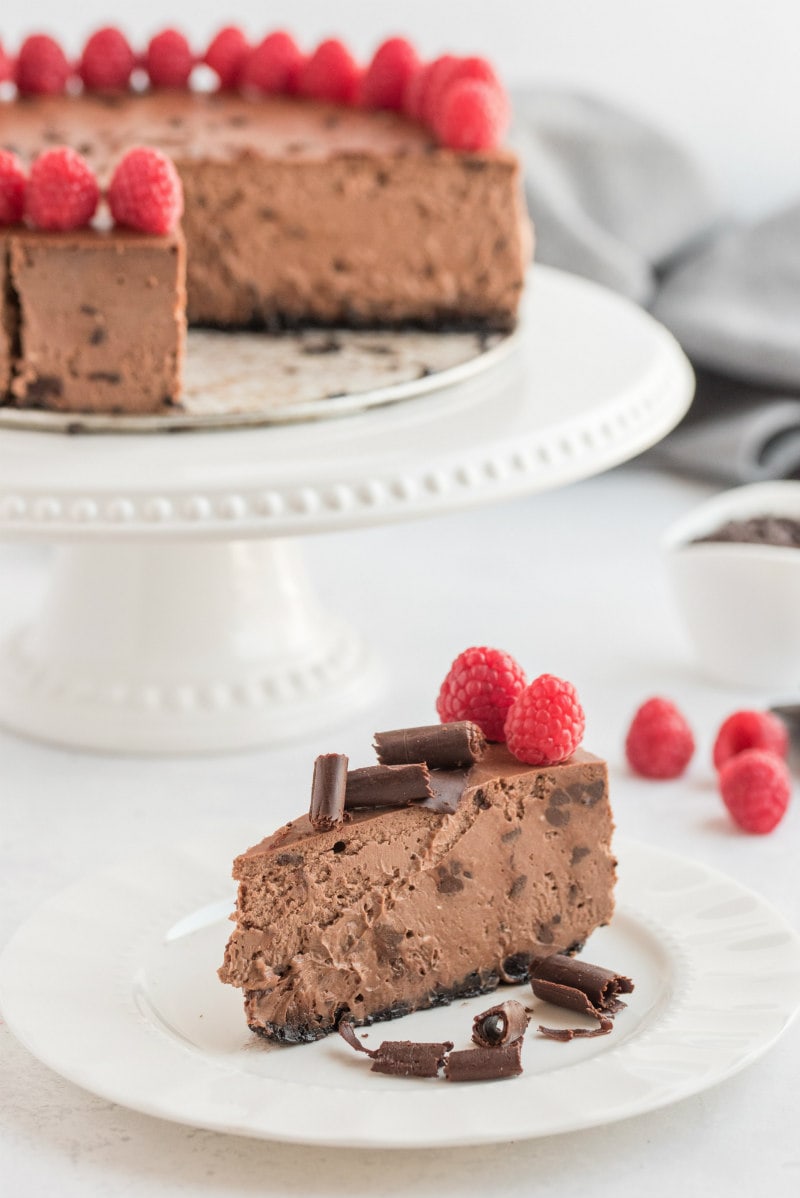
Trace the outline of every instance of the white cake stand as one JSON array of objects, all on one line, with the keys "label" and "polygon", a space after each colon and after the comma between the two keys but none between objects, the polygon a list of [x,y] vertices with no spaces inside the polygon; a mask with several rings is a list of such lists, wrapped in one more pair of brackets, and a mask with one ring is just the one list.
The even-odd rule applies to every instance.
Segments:
[{"label": "white cake stand", "polygon": [[68,745],[115,751],[215,751],[267,744],[338,721],[373,696],[377,669],[356,633],[326,612],[305,582],[295,536],[425,516],[564,485],[628,459],[663,437],[686,411],[693,391],[692,370],[672,337],[637,307],[589,283],[540,267],[535,272],[517,349],[484,373],[436,393],[333,420],[204,433],[82,436],[0,429],[0,537],[53,542],[58,548],[44,607],[34,622],[7,639],[0,653],[0,720],[15,730]]}]

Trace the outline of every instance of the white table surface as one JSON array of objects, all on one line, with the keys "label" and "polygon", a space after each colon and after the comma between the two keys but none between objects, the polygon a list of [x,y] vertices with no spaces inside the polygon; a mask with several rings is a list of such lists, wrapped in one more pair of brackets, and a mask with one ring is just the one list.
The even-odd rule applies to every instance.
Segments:
[{"label": "white table surface", "polygon": [[[800,889],[797,883],[800,800],[773,836],[753,839],[733,832],[713,785],[709,751],[718,722],[733,709],[779,697],[717,689],[697,676],[672,607],[658,550],[660,530],[711,490],[634,464],[561,491],[427,522],[316,538],[307,545],[312,570],[331,603],[362,627],[385,658],[391,685],[376,706],[322,743],[308,740],[277,751],[213,758],[125,759],[64,752],[0,733],[0,946],[37,903],[97,867],[230,820],[262,820],[265,833],[304,806],[313,755],[337,748],[367,762],[373,730],[432,719],[435,691],[453,656],[469,643],[497,644],[515,654],[531,675],[549,670],[575,681],[587,711],[586,745],[609,759],[619,831],[708,862],[765,894],[795,926],[800,925]],[[11,1195],[101,1196],[170,1195],[468,1196],[548,1194],[548,1198],[758,1194],[779,1198],[800,1193],[800,1141],[794,1096],[800,1071],[800,1025],[793,1025],[778,1046],[746,1071],[705,1093],[658,1112],[576,1135],[470,1150],[391,1153],[293,1148],[199,1131],[136,1114],[77,1089],[34,1060],[0,1023],[0,1193]],[[622,749],[627,722],[638,703],[655,692],[680,702],[696,729],[699,751],[685,780],[648,784],[627,775]],[[0,545],[0,631],[5,632],[37,602],[43,580],[44,550]]]}]

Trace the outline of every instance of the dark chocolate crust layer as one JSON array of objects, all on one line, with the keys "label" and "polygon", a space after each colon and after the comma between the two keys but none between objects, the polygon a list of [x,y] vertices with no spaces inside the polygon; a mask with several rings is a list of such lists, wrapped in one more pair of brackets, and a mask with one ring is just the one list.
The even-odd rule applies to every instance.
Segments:
[{"label": "dark chocolate crust layer", "polygon": [[223,332],[239,331],[252,332],[266,332],[276,336],[282,333],[296,333],[311,329],[334,332],[338,329],[375,330],[386,332],[429,332],[486,335],[511,333],[517,327],[518,313],[516,309],[498,310],[489,314],[468,312],[451,307],[441,307],[427,316],[396,319],[387,319],[378,314],[368,319],[343,309],[337,316],[326,319],[312,316],[299,317],[287,311],[275,310],[260,313],[243,322],[222,322],[209,319],[191,319],[191,327]]}]

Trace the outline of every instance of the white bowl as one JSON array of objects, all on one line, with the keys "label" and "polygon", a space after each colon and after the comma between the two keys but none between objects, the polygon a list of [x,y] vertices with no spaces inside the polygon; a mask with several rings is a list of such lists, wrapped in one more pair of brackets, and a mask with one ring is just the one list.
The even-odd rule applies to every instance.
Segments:
[{"label": "white bowl", "polygon": [[693,509],[667,529],[663,543],[674,592],[701,668],[716,680],[735,685],[770,690],[796,688],[800,682],[800,549],[775,546],[724,542],[692,544],[692,539],[714,532],[730,519],[769,515],[800,519],[800,481],[759,483],[723,492]]}]

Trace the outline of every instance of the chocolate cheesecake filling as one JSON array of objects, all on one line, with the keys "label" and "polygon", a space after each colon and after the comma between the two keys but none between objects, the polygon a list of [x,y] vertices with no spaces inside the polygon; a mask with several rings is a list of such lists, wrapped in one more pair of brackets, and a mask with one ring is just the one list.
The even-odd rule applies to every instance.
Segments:
[{"label": "chocolate cheesecake filling", "polygon": [[610,847],[612,827],[604,762],[581,750],[563,765],[538,768],[519,763],[504,746],[494,745],[468,770],[430,772],[435,797],[404,808],[355,809],[349,822],[327,831],[315,831],[306,815],[292,822],[235,860],[234,875],[240,883],[235,929],[226,948],[221,980],[243,988],[248,1025],[266,1038],[286,1042],[311,1041],[333,1030],[342,1018],[359,1025],[494,989],[500,982],[524,979],[533,959],[572,948],[612,916],[615,863]]}]

